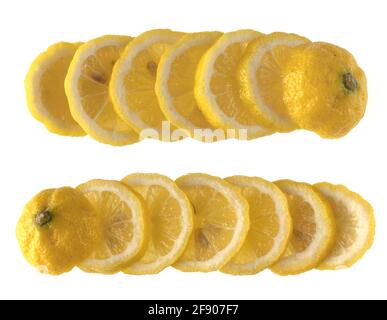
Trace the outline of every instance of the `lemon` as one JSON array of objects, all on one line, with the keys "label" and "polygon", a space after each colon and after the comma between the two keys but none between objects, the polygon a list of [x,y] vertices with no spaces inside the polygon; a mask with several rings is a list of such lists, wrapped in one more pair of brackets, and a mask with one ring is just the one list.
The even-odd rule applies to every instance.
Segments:
[{"label": "lemon", "polygon": [[71,61],[77,49],[82,43],[74,43],[60,42],[51,46],[37,57],[31,65],[25,80],[25,84],[28,107],[31,113],[36,119],[44,124],[48,130],[54,133],[67,136],[83,136],[86,134],[71,115],[67,99],[64,88],[64,82],[67,71]]},{"label": "lemon", "polygon": [[223,33],[217,32],[200,32],[198,33],[191,33],[184,36],[176,43],[169,48],[161,58],[158,68],[156,84],[155,89],[161,109],[170,122],[179,128],[188,131],[191,137],[204,141],[209,141],[205,135],[205,129],[216,130],[207,120],[199,108],[194,95],[194,87],[196,70],[200,60],[204,54]]},{"label": "lemon", "polygon": [[102,224],[103,232],[102,236],[96,248],[91,256],[79,265],[81,269],[87,272],[95,272],[109,274],[117,272],[129,265],[137,256],[142,254],[145,246],[146,234],[144,216],[145,208],[143,203],[140,198],[125,185],[117,181],[99,180],[92,180],[77,187],[96,209],[99,218]]},{"label": "lemon", "polygon": [[182,37],[183,33],[166,30],[151,30],[138,36],[127,46],[122,55],[115,65],[110,86],[110,93],[113,100],[115,109],[121,117],[135,129],[141,135],[142,131],[151,129],[156,131],[161,138],[162,128],[162,122],[167,120],[166,119],[160,108],[155,92],[155,87],[158,65],[161,57],[167,49]]},{"label": "lemon", "polygon": [[147,208],[146,215],[149,231],[149,236],[144,255],[138,259],[128,267],[124,269],[124,272],[130,274],[153,274],[158,273],[175,262],[180,257],[186,246],[193,228],[193,221],[191,205],[187,197],[177,186],[173,181],[166,177],[158,174],[132,174],[121,180],[127,185],[140,195],[144,200]]},{"label": "lemon", "polygon": [[325,259],[318,268],[324,270],[333,270],[350,267],[360,259],[372,245],[375,233],[375,220],[372,206],[364,199],[359,195],[349,190],[344,185],[335,185],[328,183],[319,183],[314,186],[317,190],[331,206],[335,219],[337,227],[337,236],[333,248]]},{"label": "lemon", "polygon": [[240,93],[241,89],[239,82],[237,69],[248,44],[252,41],[263,36],[261,33],[251,30],[240,30],[233,32],[227,33],[220,37],[215,43],[204,55],[199,63],[196,75],[195,84],[195,95],[199,106],[206,117],[214,127],[226,129],[236,130],[235,136],[239,138],[255,138],[273,133],[259,124],[257,119],[249,110],[245,103],[242,101]]},{"label": "lemon", "polygon": [[266,36],[258,38],[250,43],[241,62],[239,75],[242,89],[242,96],[250,110],[260,121],[262,125],[277,131],[287,132],[296,129],[296,125],[289,116],[283,100],[282,84],[283,70],[289,58],[289,55],[293,48],[302,44],[310,42],[308,39],[292,34],[277,32]]},{"label": "lemon", "polygon": [[286,195],[288,199],[289,208],[293,223],[293,231],[289,241],[287,249],[281,259],[271,266],[271,270],[280,275],[293,275],[308,271],[318,266],[326,257],[332,247],[335,235],[335,229],[334,218],[330,208],[310,185],[288,180],[282,180],[275,183]]},{"label": "lemon", "polygon": [[120,55],[123,49],[131,39],[130,37],[109,35],[100,37],[89,41],[79,47],[70,65],[65,81],[65,89],[69,102],[71,114],[74,118],[91,137],[103,143],[114,145],[125,145],[138,141],[138,136],[115,112],[111,101],[109,97],[108,88],[113,67]]},{"label": "lemon", "polygon": [[267,268],[279,259],[286,248],[292,229],[292,223],[289,211],[286,197],[278,187],[272,183],[257,177],[253,177],[234,176],[225,179],[240,189],[243,195],[249,204],[250,228],[245,241],[241,249],[221,271],[227,273],[238,275],[248,275],[255,274]]},{"label": "lemon", "polygon": [[80,192],[70,187],[64,187],[62,188],[45,190],[39,193],[30,200],[24,208],[22,215],[17,224],[16,233],[19,244],[22,252],[27,261],[43,273],[58,275],[72,270],[76,265],[89,257],[95,248],[101,236],[101,226],[97,213],[94,208]]},{"label": "lemon", "polygon": [[240,250],[246,237],[249,227],[249,210],[248,203],[237,189],[229,183],[217,177],[210,176],[205,174],[191,174],[181,177],[176,180],[177,185],[186,193],[193,207],[194,217],[194,229],[189,241],[186,249],[180,258],[174,265],[177,269],[187,272],[206,272],[215,271],[221,268]]},{"label": "lemon", "polygon": [[324,138],[339,138],[345,135],[354,128],[364,115],[367,101],[367,87],[365,74],[357,64],[353,56],[346,50],[330,44],[319,42],[302,45],[293,51],[284,70],[283,87],[284,101],[290,115],[299,127],[315,132]]}]

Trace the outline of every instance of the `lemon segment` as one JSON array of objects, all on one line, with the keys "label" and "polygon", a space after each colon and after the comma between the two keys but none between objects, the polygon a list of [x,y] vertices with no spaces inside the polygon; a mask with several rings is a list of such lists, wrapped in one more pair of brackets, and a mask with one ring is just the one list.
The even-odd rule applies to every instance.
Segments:
[{"label": "lemon segment", "polygon": [[332,249],[326,259],[317,267],[322,270],[335,270],[350,267],[363,257],[366,252],[372,245],[375,233],[375,220],[372,206],[358,194],[349,190],[344,185],[335,185],[328,183],[319,183],[313,186],[330,205],[337,225],[337,235]]},{"label": "lemon segment", "polygon": [[325,259],[333,245],[335,234],[335,225],[333,215],[330,208],[322,199],[316,191],[308,184],[296,182],[288,180],[282,180],[274,183],[287,195],[289,208],[293,223],[293,231],[290,237],[288,245],[283,256],[271,268],[272,271],[280,275],[296,275],[310,270],[316,267]]},{"label": "lemon segment", "polygon": [[161,109],[170,122],[177,127],[188,131],[191,137],[200,139],[198,132],[201,129],[215,129],[207,120],[200,109],[194,95],[195,76],[197,67],[201,58],[204,54],[222,34],[221,32],[200,32],[198,33],[191,33],[184,36],[175,44],[170,47],[161,58],[158,69],[156,84],[156,93]]},{"label": "lemon segment", "polygon": [[121,57],[117,62],[113,70],[112,79],[110,86],[110,92],[116,112],[140,134],[143,130],[152,129],[161,134],[162,126],[162,122],[167,120],[166,119],[160,108],[155,91],[155,85],[159,62],[162,56],[168,48],[181,38],[184,34],[179,32],[175,32],[168,30],[151,30],[136,37],[125,49]]},{"label": "lemon segment", "polygon": [[87,272],[94,272],[108,274],[116,273],[130,264],[134,258],[141,254],[145,246],[146,234],[144,218],[145,207],[140,198],[125,185],[117,181],[97,180],[92,180],[77,187],[96,209],[103,228],[103,235],[100,240],[96,249],[91,257],[80,264],[80,268]]},{"label": "lemon segment", "polygon": [[132,37],[122,36],[109,36],[100,37],[89,41],[79,47],[70,65],[65,82],[65,88],[67,96],[69,100],[70,110],[73,117],[90,136],[100,142],[113,145],[124,145],[133,143],[138,141],[138,136],[129,125],[124,122],[115,112],[109,95],[108,88],[113,67],[116,62],[119,58],[124,47],[131,41]]},{"label": "lemon segment", "polygon": [[190,272],[206,272],[215,271],[223,267],[240,249],[246,237],[249,227],[249,221],[248,204],[239,191],[229,183],[219,178],[203,174],[191,174],[181,177],[176,180],[177,185],[185,192],[191,202],[193,209],[194,229],[187,246],[184,252],[180,258],[173,266],[181,271]]},{"label": "lemon segment", "polygon": [[292,230],[292,223],[289,211],[286,197],[276,185],[260,178],[252,177],[235,176],[225,179],[241,190],[242,194],[249,204],[250,227],[245,241],[241,249],[221,271],[227,273],[235,275],[248,275],[255,274],[265,269],[277,261],[281,256],[285,250]]},{"label": "lemon segment", "polygon": [[173,264],[180,256],[184,250],[187,244],[193,228],[193,221],[191,205],[187,197],[177,186],[175,182],[164,176],[156,174],[132,174],[121,180],[143,198],[147,208],[146,215],[147,226],[149,235],[144,254],[133,263],[123,270],[127,274],[155,274],[160,272],[167,267]]},{"label": "lemon segment", "polygon": [[283,91],[282,87],[283,69],[288,61],[292,48],[311,41],[294,34],[289,34],[277,32],[257,39],[250,43],[241,62],[239,72],[239,76],[242,89],[242,97],[250,111],[259,119],[261,124],[274,130],[285,132],[298,128],[289,115],[283,100]]},{"label": "lemon segment", "polygon": [[256,117],[250,112],[241,98],[241,88],[239,82],[237,69],[241,59],[245,52],[248,44],[255,39],[264,36],[260,33],[252,30],[241,30],[224,34],[215,43],[204,55],[201,59],[197,69],[195,81],[195,94],[199,107],[214,127],[237,130],[236,137],[242,138],[242,134],[247,136],[249,139],[271,134],[272,132],[258,123]]},{"label": "lemon segment", "polygon": [[37,57],[32,64],[26,76],[25,85],[27,101],[27,105],[33,117],[44,124],[48,130],[54,133],[67,136],[83,136],[86,134],[71,115],[68,102],[64,88],[64,81],[71,61],[77,49],[83,43],[74,43],[60,42],[51,46]]}]

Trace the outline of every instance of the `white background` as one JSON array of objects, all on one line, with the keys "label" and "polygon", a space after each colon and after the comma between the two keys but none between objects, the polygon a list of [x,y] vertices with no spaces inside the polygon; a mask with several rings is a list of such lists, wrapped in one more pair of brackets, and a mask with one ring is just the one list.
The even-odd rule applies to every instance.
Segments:
[{"label": "white background", "polygon": [[[386,83],[387,61],[385,1],[267,1],[249,1],[245,0],[221,1],[198,0],[192,1],[117,1],[113,0],[19,1],[0,1],[0,101],[1,105],[0,202],[0,298],[172,299],[177,298],[191,299],[348,298],[387,298],[387,265],[386,144],[387,94]],[[147,141],[123,148],[104,145],[87,138],[67,138],[51,134],[39,123],[31,117],[26,107],[23,80],[30,63],[38,53],[51,44],[60,41],[83,41],[105,34],[122,34],[135,35],[152,28],[169,28],[188,32],[210,30],[230,31],[243,28],[251,28],[267,33],[274,31],[295,32],[313,40],[327,41],[341,46],[351,51],[367,74],[369,89],[369,102],[365,118],[348,136],[336,141],[324,140],[311,133],[301,131],[288,134],[279,134],[249,142],[226,141],[215,144],[204,144],[191,140],[170,144],[154,141]],[[170,269],[156,276],[104,276],[84,274],[78,271],[58,277],[43,276],[29,266],[20,253],[14,233],[16,222],[24,204],[41,189],[65,185],[75,186],[92,178],[119,179],[132,172],[159,172],[174,178],[189,172],[204,172],[223,177],[236,174],[257,175],[270,180],[286,178],[310,182],[327,181],[345,184],[361,194],[373,204],[377,220],[377,233],[374,246],[359,263],[349,270],[334,272],[313,271],[302,275],[286,278],[278,277],[267,271],[256,276],[234,277],[219,273],[205,274],[186,274]]]}]

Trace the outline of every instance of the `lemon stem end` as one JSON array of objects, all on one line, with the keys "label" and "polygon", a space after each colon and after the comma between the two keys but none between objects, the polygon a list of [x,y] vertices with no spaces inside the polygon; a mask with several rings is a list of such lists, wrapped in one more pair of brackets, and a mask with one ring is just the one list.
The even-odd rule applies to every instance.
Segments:
[{"label": "lemon stem end", "polygon": [[44,211],[40,213],[35,216],[35,222],[37,226],[42,227],[43,227],[52,221],[53,215],[52,217],[52,213],[47,210]]}]

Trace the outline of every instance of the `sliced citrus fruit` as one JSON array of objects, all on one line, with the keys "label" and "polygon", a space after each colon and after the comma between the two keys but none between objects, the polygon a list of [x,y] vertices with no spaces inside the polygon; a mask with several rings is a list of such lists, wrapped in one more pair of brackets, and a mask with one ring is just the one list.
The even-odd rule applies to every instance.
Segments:
[{"label": "sliced citrus fruit", "polygon": [[237,68],[249,42],[263,36],[261,33],[251,30],[242,30],[224,34],[215,43],[203,56],[198,66],[195,82],[195,94],[199,107],[213,126],[225,129],[232,129],[236,130],[235,136],[241,138],[245,135],[248,139],[270,134],[272,132],[260,125],[241,99],[240,89]]},{"label": "sliced citrus fruit", "polygon": [[313,188],[313,187],[305,183],[301,183],[288,180],[281,180],[274,183],[287,195],[289,208],[293,223],[293,231],[286,250],[281,259],[271,266],[271,270],[280,275],[294,275],[308,271],[318,266],[328,254],[333,244],[335,233],[335,228],[334,219],[330,208]]},{"label": "sliced citrus fruit", "polygon": [[249,227],[249,219],[248,204],[239,191],[231,184],[219,178],[203,174],[190,174],[181,177],[176,180],[177,185],[184,191],[190,200],[193,207],[194,217],[194,229],[186,249],[179,260],[173,265],[178,269],[187,272],[191,271],[196,272],[206,272],[215,271],[223,267],[240,249],[246,237]]},{"label": "sliced citrus fruit", "polygon": [[145,207],[139,197],[125,185],[121,182],[104,180],[92,180],[77,187],[85,196],[96,209],[103,228],[103,234],[95,251],[90,258],[81,263],[80,268],[85,271],[92,272],[104,273],[108,274],[117,272],[131,263],[134,258],[141,254],[145,246],[146,234],[144,218]]},{"label": "sliced citrus fruit", "polygon": [[217,32],[200,32],[198,33],[191,33],[184,36],[175,44],[168,49],[162,57],[159,64],[155,89],[160,105],[161,109],[170,122],[179,128],[187,130],[191,137],[204,141],[208,141],[205,136],[205,129],[216,130],[207,120],[198,106],[197,102],[194,95],[194,87],[196,70],[200,60],[204,54],[223,33]]},{"label": "sliced citrus fruit", "polygon": [[314,186],[317,190],[329,203],[332,209],[335,219],[337,227],[337,236],[333,248],[325,259],[317,268],[324,270],[333,270],[350,267],[360,259],[372,245],[375,233],[375,220],[372,206],[358,194],[349,190],[344,185],[335,185],[328,183],[319,183]]},{"label": "sliced citrus fruit", "polygon": [[162,122],[167,121],[160,108],[154,89],[157,73],[158,65],[161,57],[168,48],[182,37],[183,33],[166,30],[151,30],[136,37],[126,48],[114,67],[110,89],[111,96],[113,100],[115,109],[125,121],[131,125],[140,135],[144,134],[143,130],[155,130],[160,136],[162,128]]},{"label": "sliced citrus fruit", "polygon": [[265,269],[277,261],[281,256],[285,250],[292,230],[292,223],[289,211],[286,197],[280,189],[274,184],[260,178],[254,177],[235,176],[225,179],[241,190],[242,194],[249,204],[250,228],[245,241],[241,249],[221,271],[227,273],[237,275],[246,275],[255,274]]},{"label": "sliced citrus fruit", "polygon": [[140,195],[144,200],[147,208],[146,217],[149,235],[144,255],[123,270],[127,274],[153,274],[158,273],[175,262],[180,257],[186,246],[193,228],[193,221],[191,205],[187,197],[177,186],[175,182],[164,176],[156,174],[131,174],[123,179],[122,181]]},{"label": "sliced citrus fruit", "polygon": [[240,81],[242,88],[242,97],[253,114],[259,119],[261,124],[274,130],[286,132],[297,128],[296,124],[290,118],[283,100],[282,85],[283,69],[288,59],[292,48],[311,41],[307,39],[294,34],[276,32],[266,36],[258,38],[250,43],[241,62],[239,72]]},{"label": "sliced citrus fruit", "polygon": [[69,100],[70,110],[73,117],[90,136],[100,142],[113,145],[125,145],[138,141],[138,136],[115,112],[111,101],[109,97],[108,88],[113,67],[120,55],[122,50],[132,38],[125,36],[112,36],[104,36],[91,40],[80,46],[71,63],[65,81],[65,88],[67,96]]},{"label": "sliced citrus fruit", "polygon": [[37,57],[31,65],[25,80],[25,84],[28,107],[33,117],[44,124],[49,131],[57,134],[69,136],[83,136],[86,134],[71,115],[68,102],[64,88],[64,81],[71,61],[77,49],[83,43],[73,43],[61,42],[51,46]]}]

